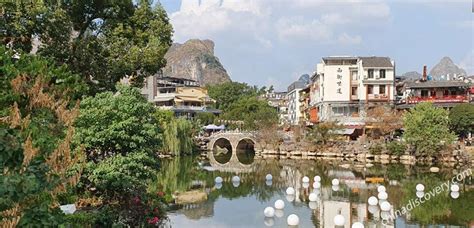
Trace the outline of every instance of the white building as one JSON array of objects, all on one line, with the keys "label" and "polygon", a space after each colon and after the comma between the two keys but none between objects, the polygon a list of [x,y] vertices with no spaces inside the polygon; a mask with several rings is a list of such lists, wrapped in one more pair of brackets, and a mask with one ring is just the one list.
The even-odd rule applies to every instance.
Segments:
[{"label": "white building", "polygon": [[317,121],[337,121],[342,124],[348,126],[360,126],[364,125],[364,119],[368,108],[381,104],[393,105],[395,96],[394,95],[395,64],[387,57],[326,57],[317,65],[317,69],[312,78],[312,83],[310,95],[310,106],[316,109],[314,113],[317,117],[311,115],[311,119],[317,119]]},{"label": "white building", "polygon": [[299,94],[300,96],[300,91],[306,87],[306,83],[303,81],[299,80],[294,82],[288,87],[287,97],[288,103],[287,115],[288,119],[288,123],[291,125],[298,125],[301,116],[300,105],[301,107],[300,99]]}]

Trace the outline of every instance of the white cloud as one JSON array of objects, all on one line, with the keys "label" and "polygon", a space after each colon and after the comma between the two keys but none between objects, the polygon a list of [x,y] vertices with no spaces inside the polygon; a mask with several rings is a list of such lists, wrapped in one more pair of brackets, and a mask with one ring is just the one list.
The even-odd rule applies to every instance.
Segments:
[{"label": "white cloud", "polygon": [[346,33],[342,33],[344,34],[339,35],[338,40],[341,44],[350,45],[356,45],[361,43],[362,41],[361,35],[351,36]]},{"label": "white cloud", "polygon": [[474,75],[474,49],[471,49],[464,57],[459,64],[459,66],[465,70],[466,70],[467,74],[470,75]]}]

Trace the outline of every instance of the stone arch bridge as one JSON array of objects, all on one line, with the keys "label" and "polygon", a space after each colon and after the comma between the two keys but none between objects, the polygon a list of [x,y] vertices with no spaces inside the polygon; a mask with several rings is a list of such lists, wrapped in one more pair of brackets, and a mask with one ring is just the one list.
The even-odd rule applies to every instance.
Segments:
[{"label": "stone arch bridge", "polygon": [[[255,150],[259,147],[254,132],[249,132],[224,131],[226,132],[222,132],[216,133],[210,136],[207,146],[209,153],[209,159],[212,166],[220,171],[237,172],[235,173],[250,172],[254,169],[254,165],[250,164],[244,164],[240,162],[237,153],[240,150],[246,150],[251,149]],[[231,157],[229,161],[224,164],[219,163],[214,157],[214,151],[221,149],[225,149],[229,152],[231,152]]]}]

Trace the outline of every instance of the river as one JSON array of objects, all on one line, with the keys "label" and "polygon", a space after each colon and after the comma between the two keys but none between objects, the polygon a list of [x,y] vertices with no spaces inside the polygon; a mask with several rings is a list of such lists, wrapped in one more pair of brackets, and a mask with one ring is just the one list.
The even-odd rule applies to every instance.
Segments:
[{"label": "river", "polygon": [[[231,159],[231,155],[222,154],[218,156],[180,157],[169,160],[163,160],[159,180],[167,193],[184,192],[192,190],[205,193],[208,197],[204,201],[176,207],[168,213],[170,227],[190,227],[194,228],[225,227],[287,227],[287,215],[296,214],[299,218],[299,227],[334,227],[334,216],[341,214],[345,221],[344,227],[349,228],[353,222],[362,222],[367,227],[426,227],[452,225],[449,227],[474,227],[474,182],[471,175],[458,183],[460,189],[459,194],[452,193],[447,188],[429,198],[422,196],[423,203],[415,207],[413,203],[417,197],[416,184],[421,183],[425,186],[424,195],[430,194],[431,191],[467,168],[443,168],[437,173],[430,173],[429,167],[407,166],[399,164],[377,165],[367,168],[363,165],[319,160],[304,160],[269,158],[255,158],[252,153],[238,153],[237,159]],[[369,196],[378,196],[377,186],[386,186],[387,200],[393,207],[389,212],[381,211],[380,206],[371,206],[367,204]],[[274,218],[266,218],[263,212],[266,207],[273,206],[277,199],[282,199],[285,204],[284,210],[276,210]],[[313,178],[316,174],[321,177],[321,188],[313,188]],[[286,195],[286,187],[292,187],[296,190],[294,195]],[[219,176],[224,180],[222,185],[216,185],[214,179]],[[309,201],[310,192],[318,196],[314,202]],[[311,181],[306,184],[302,182],[303,176],[308,176]],[[331,184],[336,177],[340,183],[337,188]],[[272,181],[265,181],[266,174],[272,174]],[[238,176],[241,182],[232,182],[232,176]],[[405,208],[405,213],[394,215],[397,211],[401,212]],[[408,212],[411,199],[412,207]]]}]

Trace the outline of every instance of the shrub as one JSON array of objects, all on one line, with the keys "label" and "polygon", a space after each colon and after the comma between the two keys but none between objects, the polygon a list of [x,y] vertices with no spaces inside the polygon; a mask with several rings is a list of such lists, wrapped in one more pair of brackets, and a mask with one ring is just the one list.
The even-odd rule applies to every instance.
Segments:
[{"label": "shrub", "polygon": [[400,156],[404,154],[406,150],[406,145],[403,143],[395,141],[393,141],[386,144],[386,147],[390,154],[393,155]]},{"label": "shrub", "polygon": [[374,155],[377,155],[381,154],[383,150],[383,146],[379,143],[377,143],[373,144],[369,149],[369,152]]}]

